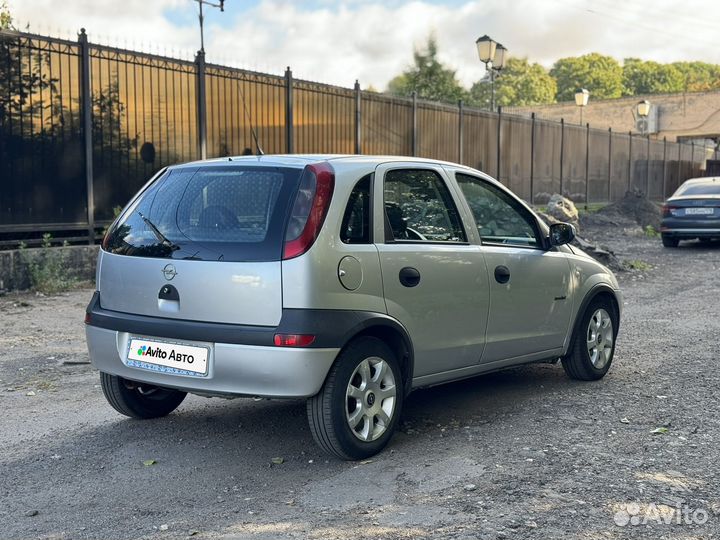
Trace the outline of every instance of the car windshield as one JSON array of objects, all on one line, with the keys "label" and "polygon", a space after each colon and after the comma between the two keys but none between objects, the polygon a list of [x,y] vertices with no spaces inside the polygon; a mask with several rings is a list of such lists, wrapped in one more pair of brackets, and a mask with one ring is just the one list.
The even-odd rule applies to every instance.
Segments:
[{"label": "car windshield", "polygon": [[675,196],[705,195],[720,195],[720,182],[712,182],[714,183],[691,184],[680,187],[674,195]]},{"label": "car windshield", "polygon": [[144,257],[209,260],[242,261],[280,260],[288,200],[297,188],[300,169],[264,167],[211,166],[207,167],[171,169],[154,182],[132,203],[109,233],[105,248],[112,253]]}]

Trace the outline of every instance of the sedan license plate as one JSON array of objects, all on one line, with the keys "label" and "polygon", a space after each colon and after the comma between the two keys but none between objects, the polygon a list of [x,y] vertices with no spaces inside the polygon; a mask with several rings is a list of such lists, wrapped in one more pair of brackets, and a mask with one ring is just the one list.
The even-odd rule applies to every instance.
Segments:
[{"label": "sedan license plate", "polygon": [[700,207],[696,208],[685,208],[685,215],[714,215],[714,208],[707,208]]},{"label": "sedan license plate", "polygon": [[168,342],[162,342],[137,338],[132,338],[130,344],[127,359],[128,366],[165,373],[181,375],[205,376],[207,372],[209,351],[208,347],[201,347]]}]

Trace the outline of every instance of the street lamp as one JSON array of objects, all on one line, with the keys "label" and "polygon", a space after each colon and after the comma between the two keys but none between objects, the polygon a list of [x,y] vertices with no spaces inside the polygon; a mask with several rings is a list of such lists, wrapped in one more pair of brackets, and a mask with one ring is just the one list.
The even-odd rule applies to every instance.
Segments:
[{"label": "street lamp", "polygon": [[490,74],[491,88],[491,110],[495,110],[495,90],[494,85],[496,76],[505,66],[507,54],[507,49],[501,44],[496,42],[488,36],[484,35],[476,40],[476,45],[480,61],[485,64],[486,70]]},{"label": "street lamp", "polygon": [[207,0],[195,0],[199,5],[199,20],[200,28],[201,46],[200,51],[204,54],[204,32],[203,27],[204,21],[203,8],[203,4],[213,7],[219,8],[221,12],[224,12],[224,0],[219,0],[218,4],[213,3]]},{"label": "street lamp", "polygon": [[583,123],[583,112],[584,108],[588,103],[590,93],[587,89],[581,88],[576,91],[574,95],[576,105],[580,108],[580,125],[584,124]]},{"label": "street lamp", "polygon": [[640,122],[638,124],[640,128],[641,134],[645,135],[648,131],[648,125],[647,118],[649,114],[650,110],[650,102],[647,100],[643,100],[637,103],[636,110],[637,114],[640,118]]}]

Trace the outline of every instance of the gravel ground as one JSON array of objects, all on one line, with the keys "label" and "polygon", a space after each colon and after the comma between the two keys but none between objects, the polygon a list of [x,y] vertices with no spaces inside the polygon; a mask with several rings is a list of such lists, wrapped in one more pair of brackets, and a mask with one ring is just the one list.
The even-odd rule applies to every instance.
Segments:
[{"label": "gravel ground", "polygon": [[661,248],[659,238],[648,239],[629,229],[618,238],[586,230],[583,235],[609,243],[619,257],[644,270],[620,273],[626,304],[613,368],[601,382],[570,382],[558,365],[527,366],[413,393],[405,405],[402,428],[384,453],[362,463],[347,463],[328,458],[316,448],[306,425],[304,402],[242,399],[230,401],[190,396],[175,413],[161,420],[135,421],[118,416],[104,401],[96,374],[87,363],[82,316],[92,291],[86,289],[49,297],[26,294],[0,296],[0,406],[5,413],[0,418],[0,537],[4,539],[344,538],[582,538],[599,539],[654,538],[695,539],[720,537],[720,416],[716,340],[720,330],[720,303],[717,298],[720,246],[694,243],[673,251]]}]

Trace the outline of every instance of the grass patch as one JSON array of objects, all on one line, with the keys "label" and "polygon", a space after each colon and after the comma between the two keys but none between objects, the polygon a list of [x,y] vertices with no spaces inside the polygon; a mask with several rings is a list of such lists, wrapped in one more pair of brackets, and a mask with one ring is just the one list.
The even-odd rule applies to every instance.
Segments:
[{"label": "grass patch", "polygon": [[622,263],[626,270],[633,270],[638,271],[645,272],[651,269],[652,265],[642,260],[637,259],[633,260],[625,261]]},{"label": "grass patch", "polygon": [[20,260],[27,267],[31,290],[46,294],[52,294],[68,290],[79,285],[79,280],[71,273],[70,262],[70,255],[65,249],[52,248],[52,236],[44,233],[40,249],[28,250],[26,245],[21,243],[20,248]]},{"label": "grass patch", "polygon": [[651,238],[657,238],[661,235],[660,234],[652,225],[647,225],[644,229],[644,233],[646,237]]}]

